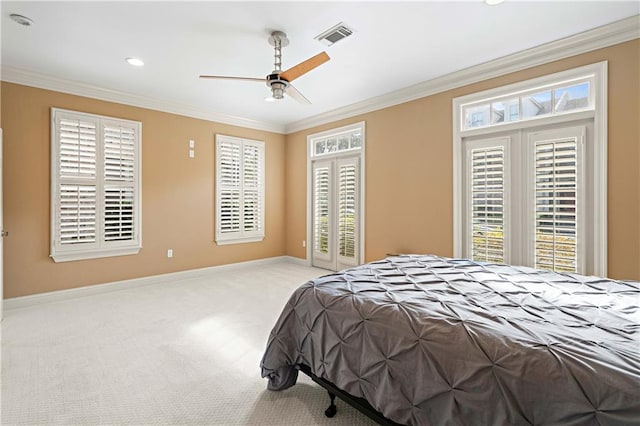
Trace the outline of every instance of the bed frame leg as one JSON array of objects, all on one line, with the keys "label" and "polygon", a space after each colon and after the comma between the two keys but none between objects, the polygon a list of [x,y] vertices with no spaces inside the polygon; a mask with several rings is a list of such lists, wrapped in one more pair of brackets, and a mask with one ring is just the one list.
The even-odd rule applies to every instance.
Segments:
[{"label": "bed frame leg", "polygon": [[325,413],[326,417],[330,418],[334,417],[337,412],[337,408],[335,404],[335,401],[336,395],[328,391],[328,394],[330,398],[330,405],[325,411]]}]

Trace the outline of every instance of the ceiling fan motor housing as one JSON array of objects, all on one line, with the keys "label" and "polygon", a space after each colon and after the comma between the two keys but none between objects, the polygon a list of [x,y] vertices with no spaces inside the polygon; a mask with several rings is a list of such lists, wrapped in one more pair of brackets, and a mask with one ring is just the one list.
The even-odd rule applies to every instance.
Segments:
[{"label": "ceiling fan motor housing", "polygon": [[281,78],[279,73],[271,73],[266,78],[266,82],[267,86],[271,88],[273,98],[278,99],[283,99],[285,90],[289,86],[289,82]]}]

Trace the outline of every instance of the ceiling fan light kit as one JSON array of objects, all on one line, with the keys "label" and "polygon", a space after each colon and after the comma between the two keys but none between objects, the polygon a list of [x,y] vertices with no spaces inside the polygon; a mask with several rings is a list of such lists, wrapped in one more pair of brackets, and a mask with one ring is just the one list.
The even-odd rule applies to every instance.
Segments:
[{"label": "ceiling fan light kit", "polygon": [[34,23],[32,19],[26,16],[18,14],[10,14],[10,19],[19,24],[20,25],[28,27],[30,26]]},{"label": "ceiling fan light kit", "polygon": [[282,48],[288,45],[289,41],[285,33],[281,31],[273,31],[268,39],[269,44],[274,47],[274,70],[263,79],[256,78],[202,75],[199,78],[228,79],[234,79],[252,81],[263,81],[271,90],[271,96],[264,99],[270,102],[283,99],[285,93],[299,102],[303,104],[310,104],[310,101],[299,92],[290,82],[305,74],[326,62],[330,59],[326,52],[322,52],[306,60],[283,72],[282,69]]}]

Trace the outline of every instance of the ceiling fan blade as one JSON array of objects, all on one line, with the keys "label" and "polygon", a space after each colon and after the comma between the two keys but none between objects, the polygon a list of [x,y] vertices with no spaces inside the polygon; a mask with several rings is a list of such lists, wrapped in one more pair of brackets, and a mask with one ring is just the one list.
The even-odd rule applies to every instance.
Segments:
[{"label": "ceiling fan blade", "polygon": [[200,78],[211,79],[228,79],[235,80],[254,81],[263,82],[263,84],[266,80],[265,78],[261,78],[241,77],[221,76],[207,75],[200,75]]},{"label": "ceiling fan blade", "polygon": [[330,58],[326,52],[322,52],[316,55],[281,73],[280,76],[281,78],[290,82],[328,61]]},{"label": "ceiling fan blade", "polygon": [[289,96],[297,101],[302,104],[311,104],[311,102],[303,95],[292,85],[288,85],[285,92]]}]

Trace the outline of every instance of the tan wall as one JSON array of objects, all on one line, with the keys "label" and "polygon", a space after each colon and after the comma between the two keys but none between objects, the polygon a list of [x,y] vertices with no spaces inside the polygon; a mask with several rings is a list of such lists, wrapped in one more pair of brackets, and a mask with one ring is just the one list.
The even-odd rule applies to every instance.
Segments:
[{"label": "tan wall", "polygon": [[[4,272],[4,296],[12,297],[190,269],[283,255],[285,251],[284,207],[285,203],[285,139],[283,135],[238,127],[7,83],[2,83],[2,119],[4,134],[4,223],[11,236],[5,239]],[[142,225],[143,248],[138,255],[61,263],[56,264],[49,258],[50,132],[50,107],[56,107],[140,121],[142,125]],[[260,243],[218,246],[214,243],[214,191],[215,187],[214,150],[216,133],[266,141],[266,238]],[[196,140],[196,159],[188,159],[188,139]],[[168,247],[175,251],[172,259],[165,257]]]},{"label": "tan wall", "polygon": [[[285,136],[7,83],[1,85],[1,121],[4,132],[4,223],[11,236],[5,239],[4,271],[4,296],[11,297],[286,254],[304,259],[306,251],[301,245],[306,236],[306,135],[357,121],[366,121],[366,261],[377,259],[392,251],[452,254],[452,98],[467,94],[603,60],[609,60],[608,203],[609,275],[615,278],[640,279],[640,104],[640,40],[630,42],[431,96],[407,103]],[[143,125],[143,248],[139,255],[55,264],[49,257],[49,182],[50,106],[141,121]],[[266,237],[263,242],[219,247],[214,244],[214,136],[215,132],[266,141]],[[196,159],[190,160],[187,155],[188,139],[196,139]],[[166,248],[174,248],[174,259],[166,258]]]},{"label": "tan wall", "polygon": [[366,260],[370,261],[395,251],[438,254],[448,256],[453,255],[452,100],[456,97],[604,60],[609,60],[608,163],[608,275],[615,278],[640,279],[640,82],[640,40],[629,42],[478,83],[370,113],[287,135],[286,215],[287,221],[286,254],[301,258],[307,257],[302,242],[306,237],[306,135],[360,121],[366,121]]}]

